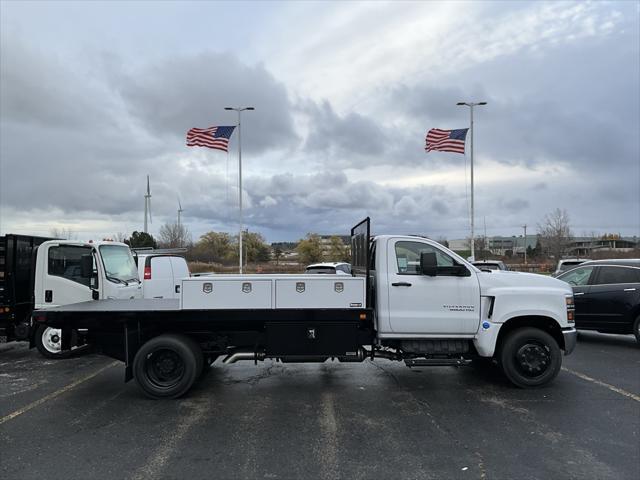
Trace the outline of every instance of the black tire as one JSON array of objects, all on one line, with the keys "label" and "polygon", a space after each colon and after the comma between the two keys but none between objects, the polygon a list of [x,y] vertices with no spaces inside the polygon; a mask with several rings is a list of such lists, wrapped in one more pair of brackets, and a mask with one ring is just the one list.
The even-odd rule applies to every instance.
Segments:
[{"label": "black tire", "polygon": [[633,327],[633,332],[638,343],[639,345],[640,343],[640,316],[637,317],[635,321]]},{"label": "black tire", "polygon": [[203,356],[199,345],[189,337],[177,334],[168,334],[155,337],[143,344],[136,354],[133,364],[133,372],[135,380],[146,395],[154,399],[167,398],[177,398],[183,395],[191,388],[202,372],[203,364]]},{"label": "black tire", "polygon": [[559,372],[562,364],[562,353],[556,340],[550,335],[541,329],[530,327],[525,327],[510,332],[502,343],[500,354],[500,361],[503,372],[510,382],[521,388],[533,388],[542,386],[553,380]]},{"label": "black tire", "polygon": [[[57,359],[68,358],[72,351],[70,350],[62,351],[60,348],[60,333],[58,329],[54,329],[45,325],[39,325],[34,335],[35,345],[40,354],[49,359]],[[71,341],[72,346],[77,345],[77,332],[73,329]]]}]

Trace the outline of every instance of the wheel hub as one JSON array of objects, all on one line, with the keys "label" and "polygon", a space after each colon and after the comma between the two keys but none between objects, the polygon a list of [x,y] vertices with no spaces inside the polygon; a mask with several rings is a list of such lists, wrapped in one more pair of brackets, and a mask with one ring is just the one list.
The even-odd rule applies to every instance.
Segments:
[{"label": "wheel hub", "polygon": [[167,388],[178,383],[184,374],[184,363],[178,354],[172,350],[166,349],[161,349],[151,354],[148,359],[147,367],[147,373],[152,383],[161,388]]},{"label": "wheel hub", "polygon": [[528,343],[524,345],[517,351],[516,356],[519,365],[523,372],[524,373],[530,376],[537,376],[544,372],[548,367],[550,363],[550,356],[548,350],[541,345]]}]

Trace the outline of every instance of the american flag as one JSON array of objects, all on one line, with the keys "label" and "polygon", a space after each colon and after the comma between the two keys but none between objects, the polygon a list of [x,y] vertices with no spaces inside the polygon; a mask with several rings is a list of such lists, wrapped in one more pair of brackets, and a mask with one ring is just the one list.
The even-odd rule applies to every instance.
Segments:
[{"label": "american flag", "polygon": [[452,130],[444,130],[435,128],[428,131],[426,138],[426,143],[425,150],[428,152],[433,150],[438,151],[458,153],[465,154],[465,141],[468,128]]},{"label": "american flag", "polygon": [[187,146],[198,146],[221,150],[227,152],[229,140],[236,126],[213,126],[211,127],[202,129],[200,128],[193,128],[188,131],[186,136]]}]

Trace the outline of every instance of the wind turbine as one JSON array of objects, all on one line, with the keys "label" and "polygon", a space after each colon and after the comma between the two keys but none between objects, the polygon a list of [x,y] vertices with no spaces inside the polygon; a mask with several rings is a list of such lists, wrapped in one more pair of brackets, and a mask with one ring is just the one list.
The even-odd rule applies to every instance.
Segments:
[{"label": "wind turbine", "polygon": [[150,184],[149,175],[147,175],[147,191],[145,195],[144,194],[145,201],[144,224],[144,232],[148,234],[148,223],[152,223],[151,212],[151,201]]},{"label": "wind turbine", "polygon": [[180,199],[178,195],[178,200],[179,208],[177,212],[178,213],[177,222],[178,227],[180,227],[181,223],[181,214],[184,210],[182,209]]}]

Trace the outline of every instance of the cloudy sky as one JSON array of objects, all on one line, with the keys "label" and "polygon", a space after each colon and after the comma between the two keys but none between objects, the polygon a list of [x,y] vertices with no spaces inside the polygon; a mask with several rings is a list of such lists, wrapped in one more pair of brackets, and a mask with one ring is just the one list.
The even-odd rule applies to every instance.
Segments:
[{"label": "cloudy sky", "polygon": [[252,105],[257,110],[243,114],[243,197],[249,230],[262,232],[269,241],[296,240],[307,232],[342,233],[366,215],[371,215],[375,233],[421,233],[436,238],[462,238],[469,234],[469,157],[450,153],[424,153],[424,135],[429,128],[466,128],[469,122],[469,109],[455,106],[457,101],[488,101],[476,110],[475,146],[476,224],[489,234],[518,235],[526,222],[531,233],[547,212],[559,207],[568,211],[574,233],[609,232],[640,236],[640,11],[638,2],[255,2],[18,2],[0,1],[0,231],[47,235],[53,227],[71,229],[82,240],[142,229],[146,174],[151,176],[153,235],[164,222],[175,222],[178,195],[184,208],[183,219],[196,238],[207,230],[237,231],[237,137],[232,138],[230,153],[184,146],[188,128],[235,124],[235,113],[223,111],[225,106]]}]

